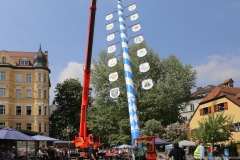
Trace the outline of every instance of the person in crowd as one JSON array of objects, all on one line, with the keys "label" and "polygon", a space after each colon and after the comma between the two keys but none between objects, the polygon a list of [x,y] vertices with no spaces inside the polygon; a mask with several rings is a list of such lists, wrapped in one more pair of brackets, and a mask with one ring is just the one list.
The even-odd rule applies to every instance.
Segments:
[{"label": "person in crowd", "polygon": [[173,150],[172,148],[168,155],[166,159],[167,160],[168,160],[172,157],[174,157],[174,160],[186,160],[186,154],[184,150],[184,149],[179,147],[179,143],[178,142],[174,142],[173,145]]},{"label": "person in crowd", "polygon": [[138,160],[146,160],[146,151],[143,147],[141,148],[136,147],[138,146],[134,146],[132,147],[134,154],[133,153],[134,157],[132,157],[133,159]]},{"label": "person in crowd", "polygon": [[94,150],[96,154],[96,159],[98,160],[99,158],[99,153],[98,155],[99,151],[98,146],[96,146],[95,145]]},{"label": "person in crowd", "polygon": [[4,150],[4,145],[0,145],[0,160],[5,160],[6,158],[6,154]]},{"label": "person in crowd", "polygon": [[48,156],[49,158],[48,154],[48,152],[47,154],[43,147],[39,147],[38,153],[37,154],[40,160],[47,160]]},{"label": "person in crowd", "polygon": [[197,160],[204,160],[204,148],[201,144],[201,141],[200,140],[196,140],[195,145],[196,143],[196,148],[194,152],[194,159]]},{"label": "person in crowd", "polygon": [[93,144],[90,144],[89,152],[90,160],[97,160],[95,151],[93,147]]},{"label": "person in crowd", "polygon": [[219,150],[218,152],[217,147],[214,147],[214,148],[212,152],[213,157],[218,157],[219,155]]},{"label": "person in crowd", "polygon": [[56,148],[56,160],[60,160],[60,155],[61,153],[59,148]]}]

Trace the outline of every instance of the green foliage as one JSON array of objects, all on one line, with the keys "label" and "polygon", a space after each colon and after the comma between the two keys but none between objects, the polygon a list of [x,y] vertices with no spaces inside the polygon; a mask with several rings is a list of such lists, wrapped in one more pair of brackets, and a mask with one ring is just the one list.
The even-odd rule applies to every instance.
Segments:
[{"label": "green foliage", "polygon": [[54,101],[57,108],[53,113],[50,118],[50,136],[58,138],[63,140],[63,139],[67,140],[68,136],[67,132],[66,131],[67,126],[70,126],[71,131],[69,137],[70,135],[70,140],[74,139],[74,137],[78,134],[80,123],[79,125],[80,115],[81,98],[82,94],[82,87],[80,81],[77,79],[67,79],[62,83],[58,83],[55,88],[55,96]]},{"label": "green foliage", "polygon": [[209,114],[207,118],[203,118],[199,121],[198,122],[199,126],[194,132],[192,136],[193,140],[200,139],[204,144],[209,143],[213,144],[217,142],[222,142],[230,140],[232,138],[232,134],[230,130],[230,128],[232,125],[233,120],[233,116],[229,115],[224,115],[224,113],[216,114],[212,114],[214,113],[210,114]]},{"label": "green foliage", "polygon": [[[168,58],[160,59],[157,53],[156,53],[144,42],[139,44],[135,44],[129,47],[131,58],[132,71],[134,80],[134,85],[138,110],[140,125],[140,127],[144,127],[146,122],[151,119],[154,119],[161,122],[163,126],[173,123],[177,121],[181,121],[178,105],[183,103],[189,101],[191,90],[195,86],[196,72],[191,65],[183,65],[176,56],[170,55]],[[99,61],[93,61],[94,67],[91,76],[91,83],[93,86],[95,94],[93,108],[89,109],[88,120],[89,124],[89,128],[101,134],[102,143],[110,143],[114,145],[118,143],[130,143],[130,124],[128,106],[128,101],[126,93],[123,59],[120,54],[117,65],[113,67],[108,67],[108,60],[115,56],[112,54],[108,54],[104,51],[99,52]],[[144,90],[142,87],[142,81],[149,78],[153,79],[154,87],[149,90]],[[120,92],[119,98],[112,99],[109,95],[111,89],[119,86]],[[145,62],[149,62],[151,69],[145,73],[141,73],[139,70],[139,65]],[[145,57],[137,58],[137,50],[142,48],[146,48],[148,53]],[[113,82],[109,82],[109,73],[118,72],[119,80]]]},{"label": "green foliage", "polygon": [[176,141],[178,142],[183,140],[187,140],[188,138],[189,133],[189,129],[186,125],[182,125],[178,122],[168,125],[165,131],[167,133],[162,134],[162,139],[163,139],[170,142]]},{"label": "green foliage", "polygon": [[149,120],[145,123],[145,125],[141,130],[141,135],[150,136],[157,136],[157,138],[160,134],[160,128],[162,128],[161,122],[157,121],[153,119]]}]

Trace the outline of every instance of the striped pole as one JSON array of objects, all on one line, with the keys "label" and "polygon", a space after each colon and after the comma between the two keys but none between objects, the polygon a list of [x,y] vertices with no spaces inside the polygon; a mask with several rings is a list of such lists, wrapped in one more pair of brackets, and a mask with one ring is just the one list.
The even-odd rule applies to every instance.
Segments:
[{"label": "striped pole", "polygon": [[118,0],[118,14],[120,30],[120,34],[122,47],[123,57],[124,67],[124,71],[126,84],[126,88],[128,101],[129,112],[131,131],[132,143],[130,144],[135,145],[135,140],[133,139],[140,136],[140,130],[138,114],[136,100],[134,85],[133,80],[131,65],[130,57],[128,47],[128,42],[126,32],[125,24],[124,20],[123,9],[122,5],[121,0]]}]

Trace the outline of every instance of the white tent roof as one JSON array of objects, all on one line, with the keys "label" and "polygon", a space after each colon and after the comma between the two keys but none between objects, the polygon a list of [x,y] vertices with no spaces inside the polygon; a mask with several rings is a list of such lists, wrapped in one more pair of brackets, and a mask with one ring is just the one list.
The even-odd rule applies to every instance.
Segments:
[{"label": "white tent roof", "polygon": [[[179,147],[183,148],[181,147],[185,146],[196,146],[195,142],[184,140],[179,142]],[[165,149],[169,149],[173,148],[172,144],[168,144],[170,145],[166,145],[165,148]]]}]

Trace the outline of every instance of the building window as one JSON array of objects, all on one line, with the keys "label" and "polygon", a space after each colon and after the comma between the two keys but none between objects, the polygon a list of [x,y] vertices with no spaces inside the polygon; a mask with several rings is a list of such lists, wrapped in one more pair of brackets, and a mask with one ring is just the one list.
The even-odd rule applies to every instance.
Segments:
[{"label": "building window", "polygon": [[5,126],[5,122],[0,122],[0,126]]},{"label": "building window", "polygon": [[26,74],[26,82],[32,82],[32,75],[30,74]]},{"label": "building window", "polygon": [[45,106],[44,109],[44,115],[47,116],[47,106]]},{"label": "building window", "polygon": [[31,115],[31,106],[26,106],[26,115]]},{"label": "building window", "polygon": [[41,94],[42,90],[40,89],[38,89],[38,98],[41,98]]},{"label": "building window", "polygon": [[6,63],[6,57],[2,57],[2,63]]},{"label": "building window", "polygon": [[1,116],[3,114],[5,114],[5,105],[0,105],[0,112]]},{"label": "building window", "polygon": [[1,81],[5,81],[6,79],[6,72],[0,72],[0,79]]},{"label": "building window", "polygon": [[240,122],[236,122],[238,123],[234,123],[234,131],[236,132],[240,132]]},{"label": "building window", "polygon": [[42,76],[41,78],[41,73],[38,73],[38,82],[41,82]]},{"label": "building window", "polygon": [[44,97],[46,100],[47,96],[47,90],[44,90]]},{"label": "building window", "polygon": [[205,107],[200,109],[199,112],[200,110],[200,115],[209,115],[207,114],[211,113],[211,107],[209,106],[210,107]]},{"label": "building window", "polygon": [[44,132],[47,132],[47,124],[45,124],[44,127]]},{"label": "building window", "polygon": [[44,83],[46,83],[46,74],[44,74]]},{"label": "building window", "polygon": [[186,112],[186,106],[179,106],[181,112]]},{"label": "building window", "polygon": [[185,122],[187,122],[187,116],[183,117],[182,116],[182,120]]},{"label": "building window", "polygon": [[41,111],[41,106],[39,106],[38,109],[38,115],[41,115],[42,109]]},{"label": "building window", "polygon": [[16,123],[16,129],[22,130],[21,129],[21,123]]},{"label": "building window", "polygon": [[22,82],[22,74],[16,74],[16,82]]},{"label": "building window", "polygon": [[31,128],[32,128],[30,123],[27,123],[26,126],[26,130],[31,130]]},{"label": "building window", "polygon": [[39,132],[42,132],[42,128],[41,124],[38,124],[38,128]]},{"label": "building window", "polygon": [[32,89],[27,89],[26,92],[26,98],[31,98],[32,97],[31,94],[32,96],[31,90]]},{"label": "building window", "polygon": [[21,115],[21,106],[16,106],[16,115]]},{"label": "building window", "polygon": [[5,97],[6,91],[6,89],[4,88],[0,88],[0,97]]},{"label": "building window", "polygon": [[194,104],[190,104],[190,107],[191,111],[194,111]]},{"label": "building window", "polygon": [[20,65],[23,66],[29,66],[29,60],[20,60]]},{"label": "building window", "polygon": [[21,98],[22,93],[21,95],[21,89],[16,89],[16,98]]},{"label": "building window", "polygon": [[228,110],[228,106],[227,102],[223,102],[225,103],[221,103],[214,105],[214,112],[219,112],[223,111]]}]

